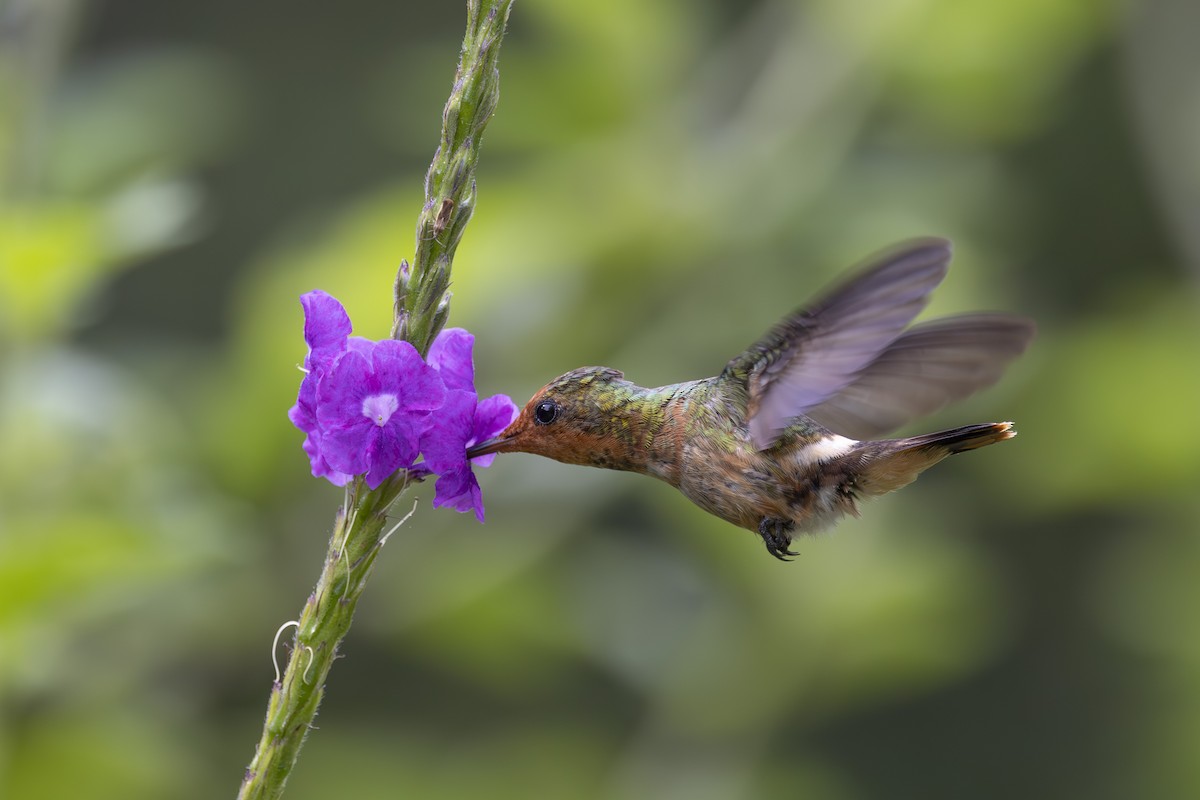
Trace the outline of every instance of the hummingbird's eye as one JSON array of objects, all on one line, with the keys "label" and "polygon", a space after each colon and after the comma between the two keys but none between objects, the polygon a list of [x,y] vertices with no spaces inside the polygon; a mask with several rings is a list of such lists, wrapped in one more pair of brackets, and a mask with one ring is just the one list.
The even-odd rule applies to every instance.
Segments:
[{"label": "hummingbird's eye", "polygon": [[559,406],[554,400],[544,400],[536,406],[534,413],[534,418],[536,423],[542,425],[547,425],[553,422],[556,418],[559,412]]}]

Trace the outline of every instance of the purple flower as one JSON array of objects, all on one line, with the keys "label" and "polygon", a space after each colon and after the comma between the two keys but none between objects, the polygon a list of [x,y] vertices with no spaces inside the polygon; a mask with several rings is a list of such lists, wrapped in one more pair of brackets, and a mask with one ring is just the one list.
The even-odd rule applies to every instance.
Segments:
[{"label": "purple flower", "polygon": [[423,466],[429,471],[439,475],[435,490],[434,507],[448,506],[460,512],[473,510],[481,522],[485,519],[481,491],[471,466],[487,467],[493,461],[495,454],[482,456],[468,461],[466,451],[468,447],[500,432],[517,416],[518,408],[506,395],[495,395],[480,402],[475,391],[472,352],[474,337],[464,329],[450,328],[442,331],[430,347],[428,362],[440,375],[447,389],[445,403],[437,413],[430,416],[421,444],[425,459]]},{"label": "purple flower", "polygon": [[[304,337],[309,349],[304,364],[306,374],[288,418],[306,435],[303,448],[310,458],[313,475],[343,486],[359,474],[373,490],[399,469],[408,469],[417,478],[437,474],[434,506],[449,506],[461,512],[472,510],[483,521],[482,495],[471,467],[491,464],[494,454],[467,461],[466,452],[471,445],[500,433],[515,417],[518,409],[506,395],[496,395],[480,402],[474,389],[473,336],[463,329],[448,329],[439,334],[431,346],[427,363],[408,342],[386,340],[378,342],[351,336],[351,322],[340,302],[322,291],[312,291],[301,297],[305,315]],[[424,462],[414,464],[423,451]]]},{"label": "purple flower", "polygon": [[307,435],[302,447],[309,457],[313,476],[326,478],[336,485],[345,485],[354,475],[363,474],[372,490],[397,469],[413,465],[426,415],[441,404],[445,391],[437,374],[422,361],[411,344],[393,341],[378,342],[350,336],[351,322],[343,306],[329,294],[317,289],[300,297],[305,316],[304,338],[310,349],[305,359],[305,372],[295,405],[288,411],[291,422]]},{"label": "purple flower", "polygon": [[301,302],[305,315],[304,337],[309,349],[304,362],[305,378],[302,380],[296,404],[289,410],[288,415],[293,424],[307,435],[302,447],[310,459],[312,474],[316,477],[325,477],[337,486],[345,485],[353,476],[333,469],[325,459],[320,446],[321,433],[316,418],[317,386],[336,358],[347,349],[347,340],[352,329],[350,320],[343,306],[334,298],[321,290],[315,290],[302,295]]},{"label": "purple flower", "polygon": [[320,450],[326,461],[336,471],[353,475],[365,473],[367,485],[373,490],[397,470],[410,468],[418,456],[420,440],[430,412],[441,407],[445,399],[446,391],[436,371],[425,363],[412,345],[404,341],[386,340],[347,348],[317,386],[316,420],[321,431]]}]

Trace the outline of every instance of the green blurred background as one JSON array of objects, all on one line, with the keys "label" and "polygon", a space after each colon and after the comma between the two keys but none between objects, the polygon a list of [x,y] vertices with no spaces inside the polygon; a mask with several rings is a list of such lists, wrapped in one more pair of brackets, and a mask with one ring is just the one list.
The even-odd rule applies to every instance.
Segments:
[{"label": "green blurred background", "polygon": [[[613,0],[601,3],[518,0],[501,60],[502,100],[483,145],[477,210],[456,260],[452,322],[477,333],[478,387],[523,401],[549,378],[581,364],[612,364],[648,386],[708,375],[836,273],[892,241],[933,233],[954,239],[957,259],[931,313],[999,308],[1035,316],[1041,337],[1000,386],[909,430],[1013,418],[1018,440],[947,463],[828,535],[802,540],[794,564],[775,563],[752,536],[705,515],[660,482],[510,455],[482,474],[488,523],[429,507],[430,492],[380,560],[287,796],[301,798],[1186,798],[1200,796],[1200,56],[1200,5],[1188,0],[806,0]],[[412,252],[415,219],[463,29],[462,4],[5,0],[0,6],[0,790],[4,798],[231,798],[258,737],[271,677],[270,637],[297,612],[316,578],[340,490],[313,478],[288,419],[304,352],[298,295],[319,286],[345,301],[361,335],[385,336],[395,266]]]}]

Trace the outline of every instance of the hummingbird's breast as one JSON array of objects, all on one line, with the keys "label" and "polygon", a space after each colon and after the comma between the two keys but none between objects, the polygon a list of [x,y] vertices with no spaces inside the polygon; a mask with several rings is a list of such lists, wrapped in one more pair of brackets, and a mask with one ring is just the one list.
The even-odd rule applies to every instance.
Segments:
[{"label": "hummingbird's breast", "polygon": [[832,524],[845,513],[854,513],[851,490],[857,441],[833,434],[807,419],[797,419],[770,449],[760,451],[753,443],[737,398],[724,397],[719,384],[691,394],[671,420],[679,420],[677,482],[678,490],[703,509],[737,526],[757,532],[764,519],[786,521],[800,530],[815,530]]}]

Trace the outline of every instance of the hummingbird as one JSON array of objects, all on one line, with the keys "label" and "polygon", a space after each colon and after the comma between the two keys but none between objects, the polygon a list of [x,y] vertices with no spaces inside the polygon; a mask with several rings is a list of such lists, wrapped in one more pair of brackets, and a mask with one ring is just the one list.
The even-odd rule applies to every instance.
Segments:
[{"label": "hummingbird", "polygon": [[792,536],[829,527],[845,515],[858,516],[858,502],[899,489],[945,457],[1015,437],[1013,422],[980,423],[904,438],[877,438],[997,381],[1008,364],[1025,350],[1036,332],[1032,320],[1003,313],[970,313],[911,324],[947,272],[952,253],[949,241],[929,237],[897,245],[783,319],[715,376],[648,389],[626,380],[622,372],[606,367],[584,367],[562,374],[537,391],[505,431],[468,449],[468,457],[505,452],[528,452],[563,462],[645,474],[667,482],[705,511],[758,535],[771,555],[790,561]]}]

